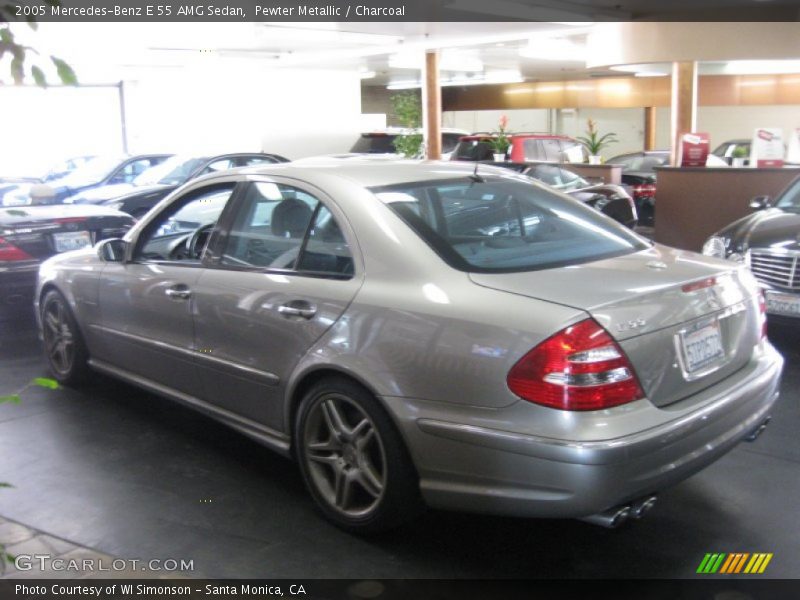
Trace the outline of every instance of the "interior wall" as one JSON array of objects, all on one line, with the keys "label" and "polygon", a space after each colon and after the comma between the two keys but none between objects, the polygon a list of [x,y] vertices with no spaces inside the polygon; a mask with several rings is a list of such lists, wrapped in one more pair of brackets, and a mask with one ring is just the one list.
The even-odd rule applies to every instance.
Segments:
[{"label": "interior wall", "polygon": [[489,110],[467,111],[448,111],[443,113],[443,126],[465,130],[471,133],[481,131],[485,132],[496,131],[501,117],[504,115],[508,117],[508,131],[546,132],[550,131],[549,118],[549,109],[520,109],[518,110]]},{"label": "interior wall", "polygon": [[559,111],[559,127],[557,132],[572,137],[585,136],[589,118],[595,121],[600,136],[609,133],[615,133],[618,141],[603,149],[601,155],[606,158],[630,152],[642,150],[644,142],[644,108],[622,108],[614,109],[592,108],[581,108],[579,109],[563,109]]},{"label": "interior wall", "polygon": [[[773,106],[716,106],[698,107],[698,131],[709,133],[712,149],[724,141],[739,138],[751,138],[755,129],[759,127],[773,127],[782,128],[786,137],[796,128],[800,128],[800,107],[793,105],[777,105]],[[554,110],[553,132],[574,137],[585,135],[587,119],[591,118],[596,121],[600,134],[615,132],[619,141],[605,149],[601,154],[606,158],[643,149],[644,141],[644,108],[581,108]],[[548,112],[545,108],[516,110],[452,111],[444,112],[444,126],[463,128],[471,132],[496,130],[500,115],[505,114],[509,116],[509,129],[519,131],[548,131]],[[658,107],[656,111],[656,149],[669,149],[671,145],[670,134],[670,108]]]},{"label": "interior wall", "polygon": [[126,111],[131,152],[157,148],[166,151],[197,154],[239,151],[263,151],[275,153],[294,159],[349,150],[360,128],[360,80],[356,72],[321,70],[248,69],[259,76],[241,77],[243,70],[226,65],[222,70],[204,70],[202,75],[185,68],[178,74],[154,75],[126,84]]},{"label": "interior wall", "polygon": [[56,163],[70,156],[111,153],[117,154],[123,151],[118,88],[114,86],[106,87],[53,87],[46,89],[32,87],[0,86],[0,105],[5,116],[0,134],[0,176],[39,176]]}]

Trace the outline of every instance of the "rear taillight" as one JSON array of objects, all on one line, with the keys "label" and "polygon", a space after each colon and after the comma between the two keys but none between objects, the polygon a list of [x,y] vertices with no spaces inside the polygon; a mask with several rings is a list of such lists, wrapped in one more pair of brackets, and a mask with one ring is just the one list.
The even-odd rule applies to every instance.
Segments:
[{"label": "rear taillight", "polygon": [[759,319],[761,327],[761,339],[764,340],[767,338],[767,322],[766,299],[764,290],[759,290]]},{"label": "rear taillight", "polygon": [[599,410],[627,403],[645,397],[630,362],[620,347],[594,319],[586,319],[555,334],[531,350],[516,363],[507,376],[507,383],[512,392],[533,403],[563,410],[580,411]]},{"label": "rear taillight", "polygon": [[652,184],[641,184],[632,186],[632,191],[635,198],[646,197],[654,197],[656,192],[656,185]]},{"label": "rear taillight", "polygon": [[0,261],[4,261],[8,262],[15,261],[24,261],[34,259],[28,253],[9,242],[4,238],[0,237]]}]

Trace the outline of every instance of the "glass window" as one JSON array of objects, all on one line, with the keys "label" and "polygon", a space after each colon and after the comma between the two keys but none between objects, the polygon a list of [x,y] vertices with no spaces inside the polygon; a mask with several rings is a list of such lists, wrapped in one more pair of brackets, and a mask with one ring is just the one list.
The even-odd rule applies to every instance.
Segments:
[{"label": "glass window", "polygon": [[777,207],[790,211],[800,211],[800,180],[797,180],[794,185],[787,190],[787,192],[780,197],[777,203]]},{"label": "glass window", "polygon": [[244,199],[237,212],[221,258],[221,264],[231,266],[282,269],[294,269],[305,236],[319,201],[308,193],[293,187],[274,183],[257,182],[249,185]]},{"label": "glass window", "polygon": [[589,207],[570,201],[540,185],[496,177],[488,177],[479,183],[470,179],[412,183],[373,188],[375,193],[454,268],[476,272],[511,272],[542,269],[593,261],[637,251],[647,247],[646,242],[622,226],[607,219]]},{"label": "glass window", "polygon": [[587,186],[589,184],[575,173],[559,167],[551,165],[538,165],[529,169],[526,174],[534,179],[538,180],[559,190],[572,190]]},{"label": "glass window", "polygon": [[544,151],[541,145],[541,140],[531,138],[523,140],[524,159],[527,161],[537,161],[546,160]]},{"label": "glass window", "polygon": [[156,220],[149,224],[137,243],[137,259],[165,261],[163,260],[200,261],[222,212],[233,192],[234,184],[224,184],[192,192],[163,211]]},{"label": "glass window", "polygon": [[453,156],[458,160],[470,160],[474,161],[491,160],[493,157],[493,149],[488,140],[470,139],[464,139],[459,142],[453,152]]},{"label": "glass window", "polygon": [[271,159],[264,157],[248,157],[242,158],[236,161],[237,166],[254,166],[263,164],[268,163],[274,163]]},{"label": "glass window", "polygon": [[173,156],[158,165],[147,170],[134,181],[134,185],[180,185],[186,182],[192,173],[201,166],[205,159],[201,158],[181,156]]},{"label": "glass window", "polygon": [[555,162],[560,162],[562,157],[561,152],[561,146],[559,140],[555,139],[543,139],[542,143],[544,150],[545,160]]},{"label": "glass window", "polygon": [[348,245],[339,225],[327,207],[320,205],[312,227],[309,231],[306,243],[297,266],[297,270],[306,272],[348,275],[353,273],[353,259]]}]

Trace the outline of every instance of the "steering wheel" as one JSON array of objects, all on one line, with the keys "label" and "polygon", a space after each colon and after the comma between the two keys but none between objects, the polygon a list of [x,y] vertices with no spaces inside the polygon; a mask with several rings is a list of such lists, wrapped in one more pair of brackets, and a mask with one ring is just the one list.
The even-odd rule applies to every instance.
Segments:
[{"label": "steering wheel", "polygon": [[187,254],[190,259],[200,259],[207,245],[210,238],[211,232],[215,226],[215,223],[210,223],[202,226],[195,230],[191,237],[189,239],[187,245]]}]

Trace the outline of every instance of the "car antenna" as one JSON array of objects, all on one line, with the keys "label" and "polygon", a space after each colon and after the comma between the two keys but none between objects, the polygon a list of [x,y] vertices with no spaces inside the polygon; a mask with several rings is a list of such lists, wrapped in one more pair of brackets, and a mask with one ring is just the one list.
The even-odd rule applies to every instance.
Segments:
[{"label": "car antenna", "polygon": [[468,177],[474,182],[477,183],[485,183],[485,179],[481,177],[478,173],[478,167],[480,163],[476,160],[473,174]]}]

